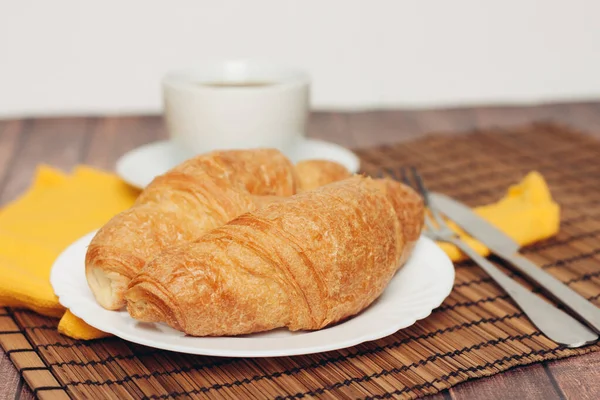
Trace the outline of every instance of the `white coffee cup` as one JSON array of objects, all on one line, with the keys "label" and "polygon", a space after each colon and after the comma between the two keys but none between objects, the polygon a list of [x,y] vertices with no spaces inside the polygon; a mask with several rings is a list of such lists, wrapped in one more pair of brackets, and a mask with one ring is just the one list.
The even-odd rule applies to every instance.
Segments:
[{"label": "white coffee cup", "polygon": [[309,109],[309,77],[305,72],[270,64],[250,61],[232,61],[216,64],[168,73],[163,80],[164,111],[168,132],[173,140],[189,153],[196,154],[218,149],[236,149],[265,147],[276,148],[285,152],[304,136]]}]

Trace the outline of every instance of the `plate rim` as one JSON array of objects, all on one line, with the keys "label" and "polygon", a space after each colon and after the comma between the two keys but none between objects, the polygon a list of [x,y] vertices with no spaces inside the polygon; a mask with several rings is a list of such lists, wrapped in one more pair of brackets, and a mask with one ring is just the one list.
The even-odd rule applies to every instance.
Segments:
[{"label": "plate rim", "polygon": [[[115,171],[119,177],[129,185],[138,189],[142,189],[145,187],[140,184],[140,180],[131,179],[131,175],[126,172],[131,158],[149,149],[164,147],[176,150],[176,143],[170,139],[163,139],[143,144],[126,152],[118,158],[115,164]],[[329,148],[339,152],[345,152],[347,156],[352,158],[353,167],[349,169],[351,173],[357,173],[360,171],[361,163],[360,159],[354,151],[339,144],[315,138],[310,138],[306,137],[301,140],[299,146],[309,144],[316,145]],[[185,161],[185,157],[179,157],[181,162]]]},{"label": "plate rim", "polygon": [[[50,282],[60,304],[71,311],[71,313],[93,327],[127,341],[158,349],[189,354],[226,357],[251,357],[255,358],[292,356],[313,354],[343,349],[386,337],[410,326],[418,321],[428,317],[450,294],[454,286],[455,270],[453,262],[434,241],[422,235],[418,241],[433,247],[444,260],[445,265],[441,268],[447,268],[448,276],[444,292],[436,293],[438,295],[426,307],[422,307],[423,311],[416,313],[409,318],[400,321],[409,321],[396,324],[390,323],[387,328],[374,331],[371,335],[358,335],[334,344],[326,343],[321,346],[309,346],[284,350],[277,348],[269,350],[262,349],[254,351],[249,345],[245,350],[213,349],[204,347],[194,348],[190,345],[158,342],[151,338],[133,334],[118,328],[114,329],[109,323],[100,318],[100,323],[83,311],[85,305],[79,306],[75,298],[71,299],[69,290],[63,290],[64,286],[59,280],[61,262],[80,242],[90,241],[96,231],[83,236],[70,244],[56,259],[52,267],[50,275]],[[247,337],[226,337],[227,339],[251,341],[256,338]],[[360,316],[360,313],[346,321],[334,326],[342,326],[349,321]],[[290,336],[282,338],[276,337],[267,340],[285,340]],[[182,338],[187,337],[192,340],[197,338],[186,336],[181,332]],[[126,311],[107,311],[118,313],[126,313]],[[208,339],[203,336],[196,339]],[[129,315],[124,318],[129,318],[134,321]],[[309,331],[309,333],[320,331]]]}]

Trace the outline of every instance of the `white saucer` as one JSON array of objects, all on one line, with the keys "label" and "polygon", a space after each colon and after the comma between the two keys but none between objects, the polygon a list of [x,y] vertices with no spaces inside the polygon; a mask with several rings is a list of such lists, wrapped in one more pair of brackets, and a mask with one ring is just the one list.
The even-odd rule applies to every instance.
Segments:
[{"label": "white saucer", "polygon": [[[122,179],[131,185],[140,189],[146,187],[156,176],[164,173],[185,160],[188,156],[172,141],[166,140],[155,142],[141,146],[123,155],[116,163],[116,172]],[[286,154],[294,163],[308,159],[322,159],[335,161],[343,165],[352,173],[358,172],[360,165],[359,159],[352,151],[333,143],[312,139],[305,139]]]},{"label": "white saucer", "polygon": [[454,267],[448,256],[430,239],[421,237],[411,257],[403,268],[395,275],[382,295],[368,308],[356,316],[344,322],[322,330],[310,332],[303,331],[293,332],[283,329],[237,337],[196,337],[188,336],[161,323],[142,323],[132,319],[126,311],[110,311],[98,306],[87,284],[84,264],[87,247],[95,233],[91,233],[76,241],[59,256],[52,267],[50,282],[60,303],[91,326],[129,341],[156,348],[193,354],[234,357],[267,357],[309,354],[345,348],[387,336],[407,327],[428,316],[434,308],[438,307],[451,292],[454,280]]}]

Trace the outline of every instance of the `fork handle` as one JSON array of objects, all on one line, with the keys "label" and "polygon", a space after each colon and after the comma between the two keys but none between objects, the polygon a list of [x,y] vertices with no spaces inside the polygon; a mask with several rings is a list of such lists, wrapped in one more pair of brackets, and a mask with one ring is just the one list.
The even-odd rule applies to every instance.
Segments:
[{"label": "fork handle", "polygon": [[564,305],[586,322],[597,332],[600,332],[600,309],[568,286],[550,274],[545,271],[525,257],[519,254],[514,254],[507,256],[500,256],[511,264],[524,274],[545,290],[548,294]]},{"label": "fork handle", "polygon": [[473,250],[464,242],[457,238],[448,238],[447,241],[458,247],[485,271],[513,300],[522,310],[536,327],[551,340],[569,347],[579,347],[597,340],[599,336],[587,327],[566,313],[549,303],[506,275],[496,266]]}]

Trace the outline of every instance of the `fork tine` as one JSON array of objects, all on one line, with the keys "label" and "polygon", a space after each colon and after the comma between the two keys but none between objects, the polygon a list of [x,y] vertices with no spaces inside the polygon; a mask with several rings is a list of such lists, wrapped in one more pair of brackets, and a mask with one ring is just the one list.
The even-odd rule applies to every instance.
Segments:
[{"label": "fork tine", "polygon": [[390,169],[386,167],[382,167],[382,170],[381,168],[380,173],[377,178],[386,178],[386,176],[390,174],[389,170]]},{"label": "fork tine", "polygon": [[386,166],[385,170],[388,176],[393,179],[395,180],[397,179],[397,175],[396,171],[393,168],[387,167]]},{"label": "fork tine", "polygon": [[[415,167],[410,167],[410,174],[407,167],[401,167],[400,172],[401,177],[401,181],[406,185],[410,187],[422,196],[425,203],[427,196],[427,192],[422,182],[422,180],[416,171]],[[424,230],[426,234],[428,233],[435,236],[435,233],[438,229],[433,222],[430,216],[425,212],[424,221],[425,223]],[[396,177],[394,173],[394,177],[397,181],[397,175]],[[409,175],[412,175],[412,181]]]},{"label": "fork tine", "polygon": [[411,187],[413,186],[407,174],[406,167],[402,167],[401,170],[401,175],[402,179],[401,181],[408,186]]},{"label": "fork tine", "polygon": [[[388,168],[383,168],[394,180],[399,181],[410,187],[422,196],[424,200],[425,205],[429,207],[429,197],[428,192],[425,187],[423,181],[421,177],[414,166],[410,166],[410,173],[408,173],[409,168],[402,166],[399,173],[396,169]],[[412,176],[412,179],[408,176]]]},{"label": "fork tine", "polygon": [[415,182],[417,191],[420,193],[424,200],[425,205],[428,207],[430,206],[429,196],[429,192],[427,190],[425,186],[422,178],[415,167],[413,166],[410,167],[411,173]]},{"label": "fork tine", "polygon": [[398,175],[398,173],[393,168],[389,167],[385,167],[382,169],[382,173],[380,177],[380,178],[384,178],[388,177],[394,180],[399,180]]},{"label": "fork tine", "polygon": [[422,178],[418,172],[415,167],[411,167],[411,171],[417,184],[419,191],[423,197],[426,207],[428,207],[430,211],[433,215],[436,221],[439,226],[446,226],[445,222],[442,217],[441,214],[436,207],[432,207],[430,201],[429,196],[429,192],[425,186]]}]

